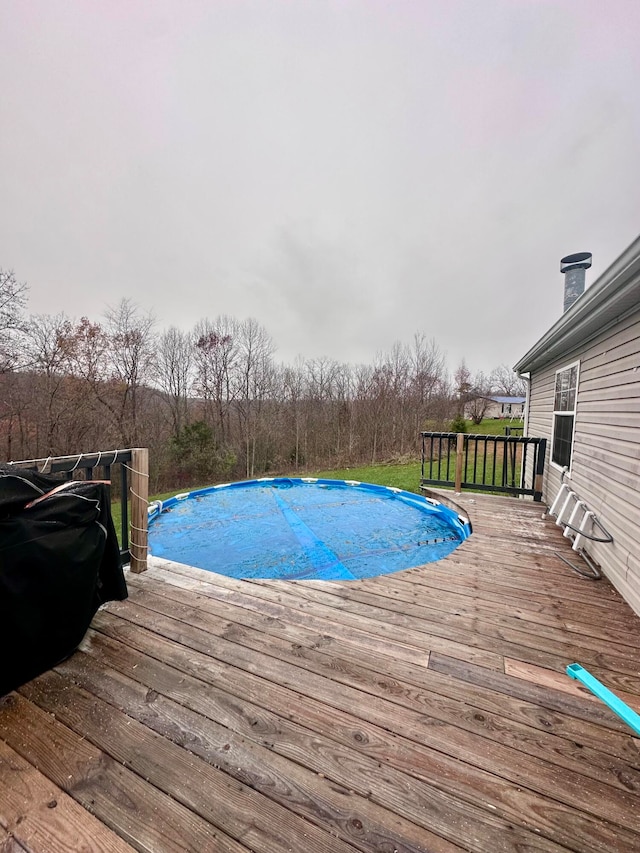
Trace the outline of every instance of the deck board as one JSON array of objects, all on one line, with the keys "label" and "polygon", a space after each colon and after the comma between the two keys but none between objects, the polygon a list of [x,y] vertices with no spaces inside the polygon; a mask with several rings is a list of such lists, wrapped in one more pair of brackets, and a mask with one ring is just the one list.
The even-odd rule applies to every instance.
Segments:
[{"label": "deck board", "polygon": [[465,494],[460,499],[474,526],[474,535],[443,561],[392,575],[355,582],[240,581],[155,559],[146,575],[128,575],[130,599],[102,608],[76,655],[0,702],[0,851],[12,853],[66,850],[217,851],[232,853],[349,853],[452,853],[456,851],[636,851],[640,849],[640,741],[610,710],[564,674],[564,666],[577,660],[636,708],[640,702],[640,622],[608,582],[579,579],[555,554],[573,557],[569,543],[536,504],[521,500]]}]

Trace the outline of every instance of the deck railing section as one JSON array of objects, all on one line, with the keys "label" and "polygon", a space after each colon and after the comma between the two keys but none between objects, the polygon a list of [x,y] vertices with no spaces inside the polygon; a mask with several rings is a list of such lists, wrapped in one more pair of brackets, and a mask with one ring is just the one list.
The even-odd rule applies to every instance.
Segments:
[{"label": "deck railing section", "polygon": [[[134,448],[129,449],[84,453],[77,455],[18,461],[9,464],[18,468],[34,470],[44,474],[59,474],[61,480],[107,480],[111,482],[120,501],[121,515],[120,546],[123,562],[130,564],[130,571],[138,573],[147,568],[147,519],[148,497],[148,448]],[[131,518],[129,521],[129,502],[131,509]],[[116,469],[114,480],[112,468]]]},{"label": "deck railing section", "polygon": [[422,456],[421,485],[451,486],[458,492],[465,488],[478,491],[490,491],[518,495],[530,495],[537,501],[541,501],[546,445],[546,439],[511,435],[504,436],[438,432],[422,432]]}]

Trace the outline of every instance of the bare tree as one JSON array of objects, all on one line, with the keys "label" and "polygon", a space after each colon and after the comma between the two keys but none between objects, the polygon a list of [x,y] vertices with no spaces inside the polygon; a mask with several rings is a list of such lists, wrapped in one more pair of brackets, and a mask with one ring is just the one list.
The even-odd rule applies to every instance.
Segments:
[{"label": "bare tree", "polygon": [[207,319],[200,321],[196,326],[193,333],[194,347],[194,368],[195,372],[194,389],[205,403],[205,408],[213,410],[211,420],[217,429],[219,443],[223,445],[229,442],[231,427],[231,404],[237,391],[234,381],[234,377],[238,355],[238,338],[239,324],[235,319],[226,315],[220,315],[212,322]]},{"label": "bare tree", "polygon": [[305,371],[304,361],[299,357],[292,366],[281,364],[277,369],[274,379],[276,398],[282,413],[281,435],[286,443],[281,450],[281,456],[285,464],[290,463],[297,469],[306,461],[301,445],[303,426]]},{"label": "bare tree", "polygon": [[491,385],[488,379],[481,370],[472,375],[463,358],[454,375],[454,380],[458,406],[458,414],[462,416],[467,415],[476,425],[481,422],[490,404]]},{"label": "bare tree", "polygon": [[380,405],[380,397],[384,388],[385,378],[383,374],[372,365],[361,364],[356,366],[354,378],[355,398],[359,415],[358,421],[361,455],[366,454],[367,461],[374,463],[378,461],[378,454],[381,428]]},{"label": "bare tree", "polygon": [[0,269],[0,373],[3,373],[15,367],[19,356],[17,337],[25,328],[23,313],[26,302],[27,292],[27,284],[18,282],[13,271]]},{"label": "bare tree", "polygon": [[473,423],[477,425],[481,423],[491,403],[490,395],[491,393],[491,386],[489,381],[482,371],[478,371],[473,377],[471,381],[471,389],[466,407],[466,411]]},{"label": "bare tree", "polygon": [[212,322],[204,318],[190,333],[170,327],[156,337],[153,317],[126,299],[107,311],[104,323],[45,315],[32,318],[28,327],[22,319],[26,288],[17,284],[12,273],[0,273],[0,448],[10,456],[79,451],[86,448],[144,443],[153,450],[155,487],[174,485],[178,470],[181,486],[200,478],[248,476],[288,467],[346,465],[367,461],[379,462],[416,450],[420,430],[442,428],[457,410],[480,422],[493,392],[513,396],[524,390],[518,378],[503,365],[486,378],[481,372],[473,374],[463,359],[450,381],[444,356],[433,339],[417,332],[409,344],[398,341],[371,364],[354,366],[323,357],[275,367],[273,341],[256,319],[241,321],[222,315]]},{"label": "bare tree", "polygon": [[21,402],[26,398],[21,393],[20,377],[15,376],[12,371],[18,366],[20,353],[19,338],[24,328],[23,313],[26,302],[27,290],[26,284],[18,282],[13,271],[0,269],[0,436],[3,440],[6,458],[11,459],[16,446],[15,437],[17,431],[21,450],[25,433],[24,422],[21,413]]},{"label": "bare tree", "polygon": [[334,421],[334,410],[336,395],[336,380],[340,370],[339,363],[325,355],[304,361],[305,396],[304,413],[304,454],[308,465],[314,462],[319,463],[333,456],[336,437],[336,425]]},{"label": "bare tree", "polygon": [[73,327],[71,321],[64,313],[56,315],[32,315],[29,321],[28,331],[25,335],[23,353],[23,367],[30,373],[34,404],[31,408],[31,421],[39,438],[37,442],[36,453],[54,454],[64,452],[59,439],[60,428],[68,414],[68,407],[65,397],[68,390],[71,364],[70,359],[69,338]]},{"label": "bare tree", "polygon": [[106,354],[112,397],[117,400],[117,407],[111,407],[111,411],[115,414],[121,439],[126,446],[136,446],[140,440],[139,407],[141,388],[152,379],[155,354],[154,316],[150,313],[143,313],[131,299],[123,298],[117,306],[108,308],[105,314],[106,320],[105,329],[109,339],[109,347]]},{"label": "bare tree", "polygon": [[489,383],[494,394],[498,394],[506,396],[526,396],[526,383],[524,379],[520,377],[509,367],[505,363],[493,369],[489,377]]},{"label": "bare tree", "polygon": [[29,376],[19,370],[10,370],[0,373],[0,438],[2,449],[0,453],[0,458],[10,460],[38,456],[35,446],[34,430],[30,426],[30,419],[33,402],[33,391],[30,387]]},{"label": "bare tree", "polygon": [[433,338],[428,340],[423,333],[416,332],[414,336],[412,345],[409,351],[411,365],[410,396],[414,413],[413,429],[416,436],[425,428],[436,428],[444,426],[444,422],[449,416],[450,403],[449,382],[444,355]]},{"label": "bare tree", "polygon": [[244,439],[246,458],[246,477],[253,477],[255,472],[256,446],[258,422],[263,402],[267,395],[273,375],[272,356],[275,348],[272,340],[267,331],[254,319],[250,318],[239,325],[238,344],[237,375],[238,392],[236,402],[236,407]]},{"label": "bare tree", "polygon": [[472,374],[468,367],[464,358],[463,358],[454,372],[454,385],[458,406],[458,414],[462,417],[466,405],[473,397],[475,393],[472,380]]},{"label": "bare tree", "polygon": [[193,383],[194,346],[193,335],[172,326],[161,334],[158,340],[156,362],[156,384],[164,392],[171,418],[173,435],[177,438],[188,419],[188,396]]},{"label": "bare tree", "polygon": [[355,423],[353,399],[353,371],[349,364],[337,364],[334,380],[334,393],[336,410],[336,429],[335,452],[336,461],[341,464],[343,455],[348,462],[352,457],[354,451],[355,431]]}]

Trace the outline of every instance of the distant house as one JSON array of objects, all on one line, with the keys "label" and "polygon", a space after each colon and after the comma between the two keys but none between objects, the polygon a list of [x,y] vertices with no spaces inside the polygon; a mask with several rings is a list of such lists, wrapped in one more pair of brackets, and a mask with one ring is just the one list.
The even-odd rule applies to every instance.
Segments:
[{"label": "distant house", "polygon": [[465,418],[470,419],[477,413],[482,415],[485,418],[500,418],[519,419],[523,418],[526,397],[518,396],[488,396],[476,398],[470,401],[466,404],[464,410]]},{"label": "distant house", "polygon": [[[613,537],[613,544],[586,542],[585,549],[634,609],[640,614],[640,387],[640,237],[584,292],[584,283],[575,293],[569,293],[575,281],[565,283],[565,313],[514,367],[515,372],[529,375],[528,401],[525,411],[526,435],[547,437],[547,458],[543,487],[544,500],[551,505],[564,479]],[[589,254],[569,256],[569,261],[580,257],[584,263],[564,265],[569,272],[591,265]]]}]

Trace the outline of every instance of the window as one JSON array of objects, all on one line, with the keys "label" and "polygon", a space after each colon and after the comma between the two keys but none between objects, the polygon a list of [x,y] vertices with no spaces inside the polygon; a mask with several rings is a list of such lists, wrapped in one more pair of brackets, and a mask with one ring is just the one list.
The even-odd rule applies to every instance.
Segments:
[{"label": "window", "polygon": [[554,413],[553,422],[552,462],[560,466],[570,468],[571,462],[576,405],[579,363],[575,363],[556,372],[555,379]]}]

